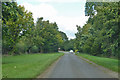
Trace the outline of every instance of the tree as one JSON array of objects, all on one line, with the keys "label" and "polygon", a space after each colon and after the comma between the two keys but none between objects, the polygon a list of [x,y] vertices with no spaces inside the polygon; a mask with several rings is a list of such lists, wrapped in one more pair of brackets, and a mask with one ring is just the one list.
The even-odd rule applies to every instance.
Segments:
[{"label": "tree", "polygon": [[118,15],[119,12],[118,11],[119,7],[118,6],[119,2],[108,3],[96,2],[86,2],[86,5],[85,10],[86,16],[90,16],[87,22],[88,23],[84,25],[83,28],[81,28],[77,26],[78,30],[78,32],[76,34],[75,48],[82,52],[91,54],[97,56],[116,57],[117,57],[119,52],[118,51],[118,42],[120,31],[120,29],[118,27],[118,20],[120,17]]},{"label": "tree", "polygon": [[27,32],[28,32],[29,29],[34,25],[32,15],[32,13],[30,12],[25,11],[24,7],[20,6],[18,6],[16,2],[3,2],[2,5],[2,14],[3,12],[2,21],[2,26],[3,24],[2,28],[3,36],[2,35],[3,39],[3,53],[7,53],[10,52],[14,54],[15,52],[15,46],[17,42],[18,42],[21,37],[22,36]]}]

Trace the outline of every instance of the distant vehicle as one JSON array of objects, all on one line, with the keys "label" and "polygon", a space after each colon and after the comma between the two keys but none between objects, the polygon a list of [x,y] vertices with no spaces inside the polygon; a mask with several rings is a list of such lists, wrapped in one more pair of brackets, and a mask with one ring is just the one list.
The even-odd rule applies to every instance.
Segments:
[{"label": "distant vehicle", "polygon": [[72,50],[68,51],[73,54],[74,51]]}]

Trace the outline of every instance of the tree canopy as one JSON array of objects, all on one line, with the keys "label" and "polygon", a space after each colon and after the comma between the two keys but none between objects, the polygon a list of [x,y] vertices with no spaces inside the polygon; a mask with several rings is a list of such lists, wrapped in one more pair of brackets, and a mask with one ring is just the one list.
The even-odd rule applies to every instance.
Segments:
[{"label": "tree canopy", "polygon": [[86,16],[89,16],[89,18],[87,22],[87,24],[85,24],[82,28],[79,26],[77,26],[78,33],[77,31],[76,36],[75,48],[79,50],[80,52],[87,53],[93,55],[103,56],[110,57],[118,57],[118,53],[120,52],[119,49],[119,45],[118,47],[119,42],[118,41],[120,38],[120,29],[118,25],[118,19],[120,19],[120,16],[118,15],[119,11],[118,12],[119,7],[119,5],[118,7],[119,2],[108,2],[104,3],[100,2],[86,2],[86,6],[85,10]]},{"label": "tree canopy", "polygon": [[17,4],[17,2],[2,2],[2,14],[3,12],[2,19],[2,27],[3,37],[2,35],[3,41],[3,54],[12,54],[29,53],[37,53],[42,52],[40,53],[53,52],[57,52],[59,47],[63,44],[63,42],[67,41],[67,37],[66,34],[61,31],[58,30],[58,27],[56,22],[52,23],[49,22],[49,20],[45,21],[44,22],[43,17],[39,18],[38,18],[36,23],[34,23],[34,20],[31,12],[29,12],[22,6]]},{"label": "tree canopy", "polygon": [[82,27],[78,25],[76,25],[78,32],[75,34],[77,38],[69,40],[66,34],[64,32],[60,31],[56,22],[50,22],[48,19],[47,21],[43,20],[43,17],[38,18],[36,23],[34,23],[33,15],[32,13],[25,10],[24,6],[18,5],[17,2],[2,2],[2,14],[3,12],[2,19],[2,36],[3,42],[2,40],[3,49],[2,47],[3,53],[4,54],[11,54],[30,53],[40,53],[57,52],[59,47],[60,49],[65,51],[72,50],[70,49],[84,53],[86,53],[97,56],[116,57],[118,57],[118,55],[120,51],[119,43],[120,39],[120,35],[119,20],[120,19],[119,12],[119,4],[120,2],[86,2],[85,9],[85,15],[88,16],[89,16],[89,18],[86,24]]}]

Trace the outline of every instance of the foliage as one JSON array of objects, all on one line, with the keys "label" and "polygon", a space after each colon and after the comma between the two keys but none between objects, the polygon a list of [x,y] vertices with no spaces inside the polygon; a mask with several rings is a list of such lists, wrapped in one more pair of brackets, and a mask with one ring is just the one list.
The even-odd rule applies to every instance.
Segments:
[{"label": "foliage", "polygon": [[39,50],[37,46],[33,46],[31,49],[32,54],[33,53],[37,53]]},{"label": "foliage", "polygon": [[75,40],[74,39],[70,39],[69,41],[65,43],[64,49],[67,51],[74,50],[74,42]]},{"label": "foliage", "polygon": [[58,50],[59,45],[60,47],[60,43],[61,45],[63,41],[61,36],[58,30],[58,27],[56,23],[51,23],[48,21],[43,21],[43,18],[38,18],[38,20],[36,25],[33,29],[32,27],[32,32],[29,34],[32,35],[32,40],[33,38],[32,42],[34,46],[35,45],[40,49],[38,50],[42,53],[43,52],[47,53],[45,52],[57,52]]},{"label": "foliage", "polygon": [[12,54],[27,53],[35,52],[35,53],[39,52],[43,53],[52,52],[57,52],[59,47],[67,40],[67,37],[65,33],[59,31],[58,28],[57,24],[54,22],[55,23],[50,23],[49,20],[45,21],[43,21],[43,17],[39,18],[35,24],[33,21],[32,13],[27,11],[23,6],[19,5],[15,2],[3,2],[2,5],[3,9],[2,10],[3,15],[2,18],[2,23],[3,41],[3,54]]},{"label": "foliage", "polygon": [[15,46],[17,42],[18,42],[22,35],[23,35],[34,25],[32,15],[32,13],[30,12],[25,11],[24,7],[20,6],[20,5],[18,6],[16,2],[3,2],[2,5],[2,14],[3,12],[2,19],[2,27],[3,37],[2,35],[3,39],[3,53],[7,53],[10,52],[14,54],[16,49],[14,48],[17,46]]},{"label": "foliage", "polygon": [[118,8],[119,10],[118,5],[120,3],[116,2],[110,3],[94,2],[86,2],[86,15],[90,17],[89,18],[87,22],[87,24],[85,24],[82,28],[79,26],[77,26],[78,33],[77,31],[76,35],[75,48],[79,50],[81,52],[83,52],[91,54],[97,56],[116,57],[117,59],[119,51],[118,42],[119,37],[120,33],[120,30],[118,26],[118,20],[120,17],[119,15],[118,17]]},{"label": "foliage", "polygon": [[20,42],[16,44],[16,52],[17,54],[24,53],[25,53],[27,49],[27,45],[22,41],[20,41]]}]

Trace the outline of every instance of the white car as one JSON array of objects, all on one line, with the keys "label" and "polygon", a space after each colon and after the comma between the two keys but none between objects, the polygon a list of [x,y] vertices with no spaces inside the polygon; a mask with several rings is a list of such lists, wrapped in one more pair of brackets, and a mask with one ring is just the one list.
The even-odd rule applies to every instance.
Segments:
[{"label": "white car", "polygon": [[70,49],[70,53],[73,53],[75,51],[71,50]]}]

